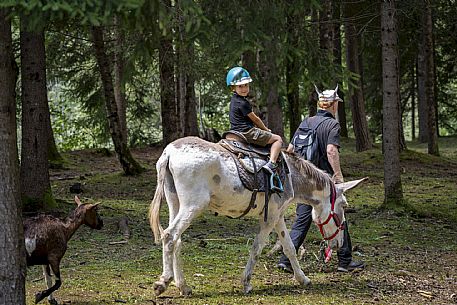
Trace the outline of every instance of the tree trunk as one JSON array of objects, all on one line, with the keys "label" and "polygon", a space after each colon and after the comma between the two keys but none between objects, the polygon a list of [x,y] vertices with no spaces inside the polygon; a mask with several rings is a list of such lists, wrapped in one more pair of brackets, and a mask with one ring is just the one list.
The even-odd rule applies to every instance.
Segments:
[{"label": "tree trunk", "polygon": [[48,145],[50,140],[50,115],[47,97],[46,70],[46,64],[44,30],[34,29],[34,32],[29,31],[26,21],[28,16],[22,16],[21,21],[20,43],[21,51],[21,74],[22,94],[21,98],[22,106],[22,139],[21,162],[20,176],[21,182],[21,193],[22,201],[26,204],[27,208],[33,210],[55,205],[51,189],[49,177]]},{"label": "tree trunk", "polygon": [[428,123],[428,153],[439,157],[439,153],[437,137],[438,133],[437,131],[435,99],[435,67],[434,54],[432,10],[430,0],[425,0],[425,10],[422,23],[423,27],[423,33],[425,56],[425,64],[426,68],[425,81],[425,90],[427,109],[428,117],[427,121]]},{"label": "tree trunk", "polygon": [[195,92],[195,79],[193,71],[194,49],[193,42],[187,46],[187,57],[189,62],[188,67],[186,74],[186,78],[185,87],[186,89],[184,113],[185,113],[184,128],[184,136],[199,136],[197,114],[197,104]]},{"label": "tree trunk", "polygon": [[412,65],[411,70],[411,86],[410,90],[411,98],[411,126],[412,140],[415,140],[416,136],[414,135],[416,134],[415,127],[416,126],[415,119],[416,118],[415,113],[416,109],[415,94],[415,78],[416,80],[415,73],[415,69],[414,65]]},{"label": "tree trunk", "polygon": [[174,76],[174,59],[172,40],[162,37],[160,42],[159,51],[160,78],[161,106],[163,137],[163,145],[165,146],[180,137],[179,126],[179,115],[177,111],[177,107]]},{"label": "tree trunk", "polygon": [[[321,54],[321,64],[329,66],[333,64],[332,55],[333,57],[333,50],[334,28],[332,19],[333,13],[333,9],[332,0],[322,0],[321,10],[319,12],[319,46],[322,51]],[[313,116],[317,111],[317,107],[315,108],[310,108],[310,115],[313,111]],[[322,82],[318,83],[318,88],[322,88],[319,90],[325,90]],[[327,78],[327,83],[335,83],[335,80]],[[313,96],[316,96],[316,103],[319,96],[313,94]],[[325,79],[320,79],[323,81]],[[311,97],[310,102],[311,104]]]},{"label": "tree trunk", "polygon": [[418,49],[419,49],[417,57],[417,77],[418,99],[418,106],[419,140],[422,144],[428,142],[428,121],[426,89],[426,73],[427,73],[425,57],[425,40],[420,38]]},{"label": "tree trunk", "polygon": [[[258,59],[258,53],[256,48],[252,48],[254,49],[249,49],[244,51],[241,55],[241,59],[242,67],[246,69],[249,73],[254,82],[259,81],[261,76],[260,77]],[[258,103],[259,94],[260,90],[258,85],[256,86],[251,86],[249,93],[247,97],[251,104],[253,108],[253,112],[260,116],[260,111]],[[240,27],[240,35],[242,40],[246,40],[245,35],[245,30],[240,22],[236,24]]]},{"label": "tree trunk", "polygon": [[103,30],[101,27],[97,26],[92,28],[92,33],[94,41],[94,46],[97,62],[99,69],[104,91],[105,105],[109,123],[111,137],[121,165],[126,175],[135,175],[140,173],[143,171],[142,167],[138,164],[132,156],[128,147],[126,139],[123,136],[114,91],[113,80],[111,74],[111,65],[105,49]]},{"label": "tree trunk", "polygon": [[114,92],[118,113],[119,119],[119,123],[122,136],[126,143],[128,143],[128,132],[126,115],[127,109],[127,101],[125,96],[125,92],[124,71],[125,61],[124,59],[125,53],[124,49],[125,39],[120,22],[120,18],[115,17],[114,34]]},{"label": "tree trunk", "polygon": [[279,94],[278,90],[279,78],[278,69],[275,58],[278,50],[274,47],[276,42],[274,37],[272,41],[265,46],[269,52],[264,52],[260,69],[264,79],[263,78],[264,87],[262,91],[266,98],[267,111],[266,118],[266,124],[268,128],[272,130],[272,132],[284,138],[284,131],[282,111],[279,99]]},{"label": "tree trunk", "polygon": [[394,0],[383,0],[381,7],[381,24],[383,85],[383,137],[384,159],[384,184],[385,194],[384,205],[386,206],[399,204],[402,199],[402,188],[400,172],[399,135],[400,109],[399,72],[398,43],[396,21],[396,12]]},{"label": "tree trunk", "polygon": [[291,138],[301,122],[301,115],[299,89],[300,69],[299,59],[296,54],[296,50],[299,46],[299,30],[300,20],[300,16],[291,11],[287,17],[287,22],[286,26],[288,42],[287,43],[291,51],[286,57],[286,86],[287,90],[286,94],[288,103],[289,132]]},{"label": "tree trunk", "polygon": [[257,55],[255,51],[256,50],[246,50],[248,51],[244,51],[241,55],[241,60],[243,68],[244,68],[250,73],[251,77],[252,77],[256,78],[257,74]]},{"label": "tree trunk", "polygon": [[355,86],[352,86],[350,81],[348,86],[349,92],[349,97],[351,108],[353,125],[356,141],[356,151],[359,152],[367,150],[372,147],[371,138],[368,129],[368,125],[365,112],[365,102],[363,92],[363,86],[361,76],[362,72],[361,65],[361,56],[359,56],[359,37],[356,24],[352,21],[353,17],[351,4],[345,4],[345,15],[346,19],[345,26],[347,54],[347,66],[349,71],[360,76],[358,79],[354,80]]},{"label": "tree trunk", "polygon": [[0,55],[0,102],[0,217],[1,228],[0,235],[0,304],[25,304],[25,276],[26,272],[24,243],[20,204],[20,190],[16,127],[16,103],[15,99],[16,73],[12,47],[11,22],[7,17],[9,12],[5,9],[0,9]]},{"label": "tree trunk", "polygon": [[[341,26],[341,2],[336,3],[334,2],[333,12],[334,28],[333,33],[334,37],[333,42],[333,50],[334,64],[338,67],[342,67],[342,57],[341,34],[340,28]],[[348,136],[347,123],[345,105],[347,104],[343,102],[339,102],[338,113],[338,120],[340,124],[341,128],[340,132],[340,136],[347,138]],[[344,102],[344,93],[341,89],[342,85],[342,80],[337,78],[337,82],[339,85],[338,95]]]},{"label": "tree trunk", "polygon": [[[312,88],[309,88],[308,95],[308,102],[307,100],[308,108],[308,116],[312,116],[316,115],[317,111],[317,103],[318,97],[316,92],[315,91],[314,86],[310,87]],[[318,26],[318,19],[317,12],[315,8],[314,7],[311,11],[311,24],[312,30],[311,28],[312,33],[317,33],[319,29],[318,30],[317,24]],[[320,88],[321,91],[324,88]]]},{"label": "tree trunk", "polygon": [[[52,127],[51,121],[49,120],[50,121],[45,124],[48,128],[47,132],[49,137],[48,142],[48,154],[49,166],[52,168],[62,168],[63,164],[63,159],[59,152],[55,143],[55,139]],[[50,115],[49,118],[50,120]]]},{"label": "tree trunk", "polygon": [[197,117],[197,109],[195,93],[195,78],[193,74],[194,52],[194,48],[193,41],[191,41],[186,37],[184,17],[182,13],[182,8],[181,1],[177,1],[176,4],[177,9],[176,11],[178,24],[177,29],[177,42],[176,46],[177,52],[178,79],[176,92],[178,97],[179,109],[182,136],[199,136]]},{"label": "tree trunk", "polygon": [[[163,145],[165,146],[180,137],[180,125],[178,107],[179,105],[176,97],[174,67],[175,60],[173,48],[173,42],[169,35],[160,37],[159,46],[159,62],[161,109],[162,122],[163,140]],[[163,3],[166,7],[171,8],[171,0],[166,0]]]},{"label": "tree trunk", "polygon": [[176,46],[176,61],[177,65],[176,74],[175,88],[177,105],[176,112],[179,117],[179,126],[176,126],[179,132],[179,137],[184,136],[184,128],[185,114],[184,110],[185,106],[186,88],[186,73],[184,68],[182,64],[184,53],[183,46],[178,42]]},{"label": "tree trunk", "polygon": [[319,46],[329,58],[332,54],[333,47],[334,29],[332,22],[333,11],[332,0],[322,0],[321,10],[319,13],[319,32],[320,42]]}]

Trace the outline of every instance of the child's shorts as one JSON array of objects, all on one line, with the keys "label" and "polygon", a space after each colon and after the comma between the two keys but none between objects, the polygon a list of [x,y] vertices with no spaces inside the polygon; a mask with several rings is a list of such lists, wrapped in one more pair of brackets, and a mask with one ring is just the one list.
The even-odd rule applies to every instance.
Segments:
[{"label": "child's shorts", "polygon": [[268,131],[263,130],[256,127],[254,127],[247,131],[242,134],[245,136],[249,143],[255,144],[261,146],[266,146],[271,138],[272,137],[272,133]]}]

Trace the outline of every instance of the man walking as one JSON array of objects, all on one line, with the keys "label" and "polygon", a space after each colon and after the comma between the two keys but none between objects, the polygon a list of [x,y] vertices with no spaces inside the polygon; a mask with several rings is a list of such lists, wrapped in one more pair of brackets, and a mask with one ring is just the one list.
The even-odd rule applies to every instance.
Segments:
[{"label": "man walking", "polygon": [[[316,88],[319,97],[318,104],[318,111],[316,116],[305,118],[295,133],[293,139],[297,138],[303,128],[314,129],[316,133],[317,145],[315,153],[318,157],[313,159],[313,163],[322,170],[331,175],[335,183],[340,183],[344,182],[340,166],[339,152],[340,142],[340,124],[335,118],[338,108],[338,102],[342,101],[337,94],[338,85],[335,90],[326,90],[321,92]],[[312,206],[305,204],[297,204],[296,213],[296,218],[293,224],[290,232],[290,236],[297,252],[303,242],[310,227],[312,220]],[[364,269],[364,263],[360,261],[353,261],[352,256],[352,247],[347,222],[344,222],[344,240],[343,245],[338,251],[338,271],[343,272],[348,272],[357,269]],[[286,272],[293,273],[289,260],[283,253],[277,266]],[[298,153],[302,153],[294,140],[292,140],[287,149],[290,152],[294,151]],[[311,147],[306,148],[311,150]]]}]

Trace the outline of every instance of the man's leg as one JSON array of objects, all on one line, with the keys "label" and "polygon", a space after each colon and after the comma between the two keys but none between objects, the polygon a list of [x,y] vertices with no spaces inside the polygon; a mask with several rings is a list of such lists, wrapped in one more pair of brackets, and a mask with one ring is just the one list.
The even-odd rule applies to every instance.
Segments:
[{"label": "man's leg", "polygon": [[339,248],[337,252],[339,263],[341,265],[348,265],[352,260],[352,245],[348,229],[348,225],[347,221],[345,221],[344,226],[344,234],[343,243],[342,247]]},{"label": "man's leg", "polygon": [[338,271],[345,272],[351,271],[355,269],[363,269],[365,264],[361,261],[353,261],[352,256],[352,245],[349,233],[347,220],[344,224],[344,231],[343,246],[337,250],[338,260]]},{"label": "man's leg", "polygon": [[[311,224],[312,220],[312,206],[304,204],[297,204],[296,213],[296,218],[291,228],[290,235],[293,243],[296,250],[297,251],[304,241]],[[287,270],[283,267],[290,268],[290,263],[287,257],[283,253],[278,263],[278,267],[283,269]]]}]

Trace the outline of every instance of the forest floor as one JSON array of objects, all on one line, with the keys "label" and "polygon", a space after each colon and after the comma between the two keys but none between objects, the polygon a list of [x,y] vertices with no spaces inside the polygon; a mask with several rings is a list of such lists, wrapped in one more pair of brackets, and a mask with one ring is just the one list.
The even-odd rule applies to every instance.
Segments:
[{"label": "forest floor", "polygon": [[[177,288],[172,286],[160,297],[154,297],[152,285],[160,276],[162,267],[161,246],[154,244],[147,218],[148,207],[154,193],[156,180],[155,163],[162,151],[159,147],[133,149],[133,155],[148,170],[138,177],[124,176],[115,156],[93,150],[76,151],[65,153],[65,169],[51,170],[52,190],[59,203],[59,210],[54,212],[64,217],[74,206],[70,187],[76,183],[82,184],[82,202],[101,202],[101,212],[105,225],[99,232],[83,226],[74,235],[61,265],[62,287],[54,294],[60,303],[76,305],[119,304],[366,304],[457,304],[457,137],[439,139],[442,157],[433,157],[426,154],[426,146],[408,142],[408,149],[401,155],[402,184],[406,207],[388,211],[380,209],[383,199],[383,159],[380,147],[361,153],[355,153],[354,140],[344,140],[342,147],[342,167],[346,181],[368,176],[370,179],[347,195],[350,208],[347,213],[354,250],[354,259],[365,261],[366,267],[362,272],[338,273],[336,255],[328,265],[322,266],[317,257],[321,239],[318,230],[313,225],[306,241],[306,251],[301,266],[313,283],[307,287],[300,287],[292,276],[275,268],[279,255],[265,256],[276,241],[273,235],[254,271],[252,282],[254,288],[251,294],[243,295],[240,279],[254,236],[258,229],[258,221],[254,219],[232,219],[207,213],[198,218],[183,235],[183,250],[184,273],[193,291],[192,297],[181,297]],[[27,269],[27,304],[33,304],[34,294],[45,288],[40,266]],[[127,242],[119,231],[118,221],[127,216],[131,235]],[[167,210],[164,204],[161,213],[162,221],[167,219]],[[292,220],[295,207],[290,207],[287,216]]]}]

